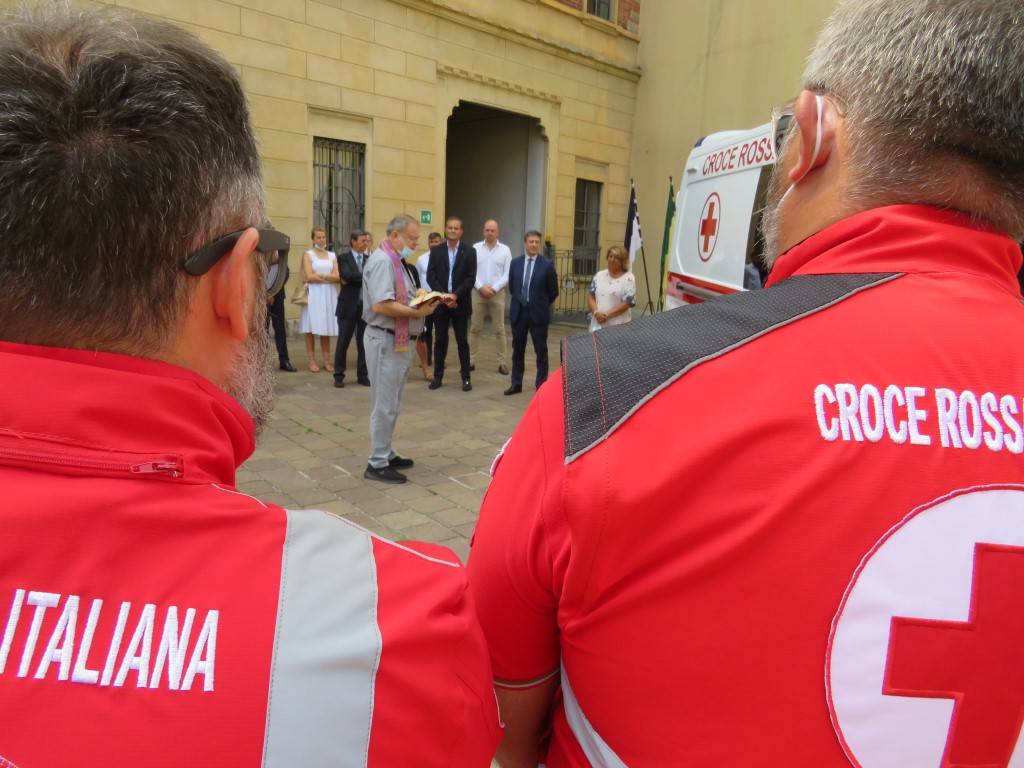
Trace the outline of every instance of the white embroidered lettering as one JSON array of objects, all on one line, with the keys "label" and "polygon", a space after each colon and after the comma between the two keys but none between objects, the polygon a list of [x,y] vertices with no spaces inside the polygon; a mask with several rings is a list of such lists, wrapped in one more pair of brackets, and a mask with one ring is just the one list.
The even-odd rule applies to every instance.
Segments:
[{"label": "white embroidered lettering", "polygon": [[19,620],[22,607],[26,593],[24,589],[16,589],[12,601],[0,647],[0,674],[4,673],[8,657],[13,641],[14,636]]},{"label": "white embroidered lettering", "polygon": [[68,679],[70,672],[76,631],[79,602],[79,595],[69,595],[57,623],[51,633],[50,639],[40,660],[35,675],[35,679],[44,679],[50,666],[51,662],[59,662],[58,679],[64,681]]},{"label": "white embroidered lettering", "polygon": [[214,673],[216,649],[216,638],[219,615],[219,610],[209,610],[199,635],[184,677],[182,682],[181,689],[186,691],[190,690],[196,674],[201,674],[205,677],[203,691],[210,692],[214,690]]},{"label": "white embroidered lettering", "polygon": [[1007,395],[1000,398],[1000,414],[1004,422],[1013,436],[1004,435],[1004,444],[1011,453],[1018,454],[1024,452],[1024,430],[1015,417],[1019,412],[1016,400],[1013,396]]},{"label": "white embroidered lettering", "polygon": [[908,427],[911,444],[927,446],[931,444],[931,437],[921,433],[918,428],[919,424],[927,420],[928,411],[917,407],[916,402],[917,398],[924,397],[928,391],[921,387],[905,387],[905,393],[908,416]]},{"label": "white embroidered lettering", "polygon": [[865,438],[871,442],[880,442],[885,432],[885,425],[883,414],[882,397],[875,385],[867,384],[860,389],[860,418]]},{"label": "white embroidered lettering", "polygon": [[86,624],[76,657],[74,668],[72,674],[72,681],[77,683],[96,684],[99,678],[98,670],[88,669],[86,665],[91,648],[96,627],[103,603],[103,599],[93,599]]},{"label": "white embroidered lettering", "polygon": [[826,399],[829,404],[836,404],[836,399],[830,387],[824,384],[820,384],[815,387],[814,394],[814,398],[815,408],[819,430],[822,438],[828,441],[835,441],[839,436],[839,429],[837,417],[832,417],[826,422],[825,405]]},{"label": "white embroidered lettering", "polygon": [[960,434],[964,446],[969,449],[977,449],[982,443],[982,427],[979,404],[977,399],[973,392],[966,390],[960,394],[958,401],[958,410]]},{"label": "white embroidered lettering", "polygon": [[936,388],[935,393],[940,441],[942,447],[949,447],[962,448],[960,430],[957,424],[958,398],[952,390],[945,388]]},{"label": "white embroidered lettering", "polygon": [[999,405],[996,396],[990,392],[985,392],[980,399],[981,415],[988,428],[983,432],[983,438],[986,446],[992,451],[1000,451],[1003,446],[1003,424],[994,416],[999,410]]},{"label": "white embroidered lettering", "polygon": [[182,672],[185,665],[185,656],[196,612],[195,608],[187,608],[180,635],[178,633],[178,610],[176,606],[170,606],[165,617],[161,639],[153,669],[151,683],[151,687],[155,688],[159,686],[163,666],[166,660],[168,677],[168,686],[170,690],[179,690]]},{"label": "white embroidered lettering", "polygon": [[109,648],[100,682],[100,686],[109,686],[114,673],[114,666],[123,638],[124,631],[131,605],[131,603],[126,601],[121,603],[113,637]]},{"label": "white embroidered lettering", "polygon": [[119,688],[123,685],[130,670],[137,670],[137,680],[136,687],[143,688],[148,687],[149,669],[152,642],[153,626],[156,609],[155,604],[145,604],[114,681],[114,686]]},{"label": "white embroidered lettering", "polygon": [[59,602],[61,594],[45,592],[30,591],[26,600],[27,604],[35,607],[28,637],[24,647],[17,677],[27,677],[31,662],[38,640],[45,612],[48,608],[55,607]]},{"label": "white embroidered lettering", "polygon": [[852,436],[855,441],[862,442],[864,438],[860,426],[858,414],[859,400],[856,387],[851,384],[844,383],[836,385],[835,392],[839,407],[839,420],[841,433],[844,441],[849,441]]},{"label": "white embroidered lettering", "polygon": [[897,423],[894,417],[893,403],[896,402],[902,409],[906,404],[902,389],[895,385],[888,385],[885,390],[883,400],[886,430],[891,440],[898,445],[906,442],[908,435],[907,422],[902,419]]}]

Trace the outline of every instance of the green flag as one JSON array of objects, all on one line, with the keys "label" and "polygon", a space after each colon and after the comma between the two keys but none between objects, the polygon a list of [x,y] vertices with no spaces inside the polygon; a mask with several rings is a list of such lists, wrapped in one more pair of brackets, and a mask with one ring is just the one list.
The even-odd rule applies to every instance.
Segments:
[{"label": "green flag", "polygon": [[665,292],[667,275],[666,273],[670,243],[671,229],[676,209],[674,187],[672,178],[670,176],[670,182],[663,236],[663,244],[660,269],[660,283],[658,309],[660,312],[664,306]]}]

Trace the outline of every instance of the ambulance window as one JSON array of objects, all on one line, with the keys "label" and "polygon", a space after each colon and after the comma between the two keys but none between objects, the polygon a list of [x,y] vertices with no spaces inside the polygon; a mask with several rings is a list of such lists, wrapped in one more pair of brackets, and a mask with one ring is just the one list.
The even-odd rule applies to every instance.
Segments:
[{"label": "ambulance window", "polygon": [[611,20],[611,14],[612,0],[588,0],[587,5],[587,12],[602,19]]},{"label": "ambulance window", "polygon": [[602,183],[589,180],[577,179],[575,208],[574,237],[573,243],[574,249],[573,267],[575,275],[591,275],[596,273],[600,255],[600,237],[599,232]]},{"label": "ambulance window", "polygon": [[773,165],[766,165],[761,168],[750,224],[750,230],[747,241],[748,245],[746,257],[746,264],[753,264],[761,278],[761,284],[767,275],[767,270],[763,261],[764,241],[761,226],[763,213],[771,178]]}]

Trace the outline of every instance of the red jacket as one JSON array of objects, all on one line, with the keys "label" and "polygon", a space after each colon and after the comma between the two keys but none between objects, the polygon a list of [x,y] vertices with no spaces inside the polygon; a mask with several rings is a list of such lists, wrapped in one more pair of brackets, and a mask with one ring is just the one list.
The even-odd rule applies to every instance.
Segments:
[{"label": "red jacket", "polygon": [[0,487],[5,495],[0,515],[0,757],[22,768],[41,766],[487,766],[500,735],[488,659],[460,565],[445,548],[393,544],[326,512],[282,510],[236,491],[234,470],[254,450],[252,422],[235,401],[197,375],[169,365],[117,355],[0,344]]},{"label": "red jacket", "polygon": [[1019,738],[1024,701],[1024,379],[1024,309],[1015,277],[1023,258],[1015,242],[952,213],[910,205],[859,213],[816,234],[780,258],[767,288],[567,340],[560,380],[538,393],[501,460],[485,499],[470,559],[470,579],[500,685],[525,686],[556,673],[563,681],[547,766],[797,766],[1005,766]]}]

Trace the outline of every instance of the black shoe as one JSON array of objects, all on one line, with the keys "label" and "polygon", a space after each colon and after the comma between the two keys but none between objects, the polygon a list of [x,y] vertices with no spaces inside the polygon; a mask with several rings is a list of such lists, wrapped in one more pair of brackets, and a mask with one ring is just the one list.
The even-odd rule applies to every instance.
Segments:
[{"label": "black shoe", "polygon": [[345,384],[343,379],[335,379],[334,382],[334,387],[337,388],[344,388]]},{"label": "black shoe", "polygon": [[391,484],[401,484],[407,482],[406,476],[389,466],[379,468],[375,468],[368,464],[362,476],[366,479],[378,481]]},{"label": "black shoe", "polygon": [[502,364],[503,365],[499,365],[498,370],[499,374],[504,375],[508,375],[509,373],[509,369],[506,365]]},{"label": "black shoe", "polygon": [[281,371],[290,372],[296,372],[297,370],[291,362],[287,360],[283,360],[285,361],[281,361],[279,367]]},{"label": "black shoe", "polygon": [[470,371],[475,371],[475,364],[471,364],[469,368]]},{"label": "black shoe", "polygon": [[407,469],[414,466],[414,459],[403,457],[397,455],[389,459],[389,467],[393,469]]},{"label": "black shoe", "polygon": [[357,383],[362,386],[369,387],[372,385],[368,377],[357,378]]},{"label": "black shoe", "polygon": [[462,391],[467,392],[472,391],[472,385],[469,379],[467,379],[462,382]]},{"label": "black shoe", "polygon": [[521,385],[512,385],[504,391],[504,395],[508,396],[518,394],[522,392],[522,388]]},{"label": "black shoe", "polygon": [[432,390],[436,390],[442,386],[442,380],[435,377],[428,386],[428,389]]}]

